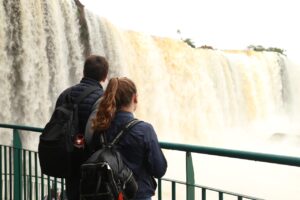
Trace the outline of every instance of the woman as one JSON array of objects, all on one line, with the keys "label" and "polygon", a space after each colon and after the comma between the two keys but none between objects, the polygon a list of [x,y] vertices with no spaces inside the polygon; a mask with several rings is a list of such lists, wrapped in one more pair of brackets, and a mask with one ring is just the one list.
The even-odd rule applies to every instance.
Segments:
[{"label": "woman", "polygon": [[[151,124],[142,121],[131,128],[129,132],[118,142],[119,150],[122,156],[123,160],[133,172],[138,183],[138,191],[135,198],[137,200],[151,200],[151,197],[154,195],[156,187],[156,183],[153,177],[160,178],[165,174],[167,167],[167,162],[160,148],[156,134]],[[118,132],[123,126],[134,118],[133,114],[137,107],[138,101],[136,85],[128,78],[123,77],[121,78],[114,78],[110,79],[105,92],[99,105],[96,117],[93,122],[94,133],[105,133],[108,142],[112,141]],[[94,135],[93,142],[101,140],[97,139],[97,135]]]}]

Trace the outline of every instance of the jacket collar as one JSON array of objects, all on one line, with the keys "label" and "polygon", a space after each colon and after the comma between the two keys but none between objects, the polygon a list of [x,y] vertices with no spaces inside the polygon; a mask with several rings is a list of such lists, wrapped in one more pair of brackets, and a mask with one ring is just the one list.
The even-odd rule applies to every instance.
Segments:
[{"label": "jacket collar", "polygon": [[103,88],[99,81],[96,80],[91,78],[85,77],[83,77],[80,82],[80,83],[84,83],[90,85],[97,85],[101,88],[103,89]]},{"label": "jacket collar", "polygon": [[134,117],[133,113],[124,111],[117,111],[115,116],[119,118],[134,118]]}]

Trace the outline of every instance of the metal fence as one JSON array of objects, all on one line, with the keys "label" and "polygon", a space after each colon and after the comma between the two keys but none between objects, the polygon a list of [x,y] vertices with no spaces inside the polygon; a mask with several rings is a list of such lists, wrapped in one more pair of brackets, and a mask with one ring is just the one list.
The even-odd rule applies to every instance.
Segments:
[{"label": "metal fence", "polygon": [[[58,199],[56,200],[66,199],[64,179],[47,176],[41,173],[39,166],[38,153],[33,151],[23,149],[19,133],[20,130],[35,132],[42,132],[43,129],[39,128],[24,126],[4,124],[0,124],[0,128],[11,129],[13,134],[13,142],[12,146],[0,145],[0,195],[1,199],[30,200],[49,199]],[[158,187],[157,196],[158,200],[162,200],[164,196],[163,193],[164,193],[162,185],[166,183],[171,184],[171,199],[176,200],[176,189],[178,185],[183,185],[186,189],[186,200],[195,200],[195,189],[201,189],[201,199],[206,200],[208,191],[217,193],[217,200],[223,200],[225,195],[229,195],[238,200],[246,199],[253,200],[260,200],[260,198],[214,188],[195,184],[193,160],[192,159],[192,153],[213,155],[218,156],[251,160],[300,167],[300,158],[294,157],[260,153],[216,148],[172,143],[160,142],[161,147],[166,150],[179,151],[185,152],[186,168],[185,172],[180,172],[186,174],[186,181],[163,178],[158,180]]]}]

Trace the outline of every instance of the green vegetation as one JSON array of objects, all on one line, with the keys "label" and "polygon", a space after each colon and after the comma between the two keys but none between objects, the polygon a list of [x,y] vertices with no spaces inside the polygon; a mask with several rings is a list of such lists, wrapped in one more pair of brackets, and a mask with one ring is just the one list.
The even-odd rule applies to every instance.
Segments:
[{"label": "green vegetation", "polygon": [[[266,48],[261,45],[249,45],[247,48],[248,50],[259,51],[263,52],[261,51],[275,52],[283,55],[287,55],[285,53],[285,50],[280,48],[274,47],[270,47]],[[196,46],[192,40],[191,38],[184,38],[181,36],[181,32],[180,29],[177,29],[177,33],[179,36],[181,41],[185,42],[188,45],[193,48],[198,48],[214,50],[215,49],[211,46],[207,45],[203,45],[199,47],[196,47]]]},{"label": "green vegetation", "polygon": [[183,39],[181,35],[181,32],[178,28],[177,33],[180,37],[180,39],[191,47],[193,48],[197,48],[196,47],[193,41],[189,38],[187,38]]},{"label": "green vegetation", "polygon": [[214,50],[215,49],[211,46],[205,45],[203,45],[197,48],[208,49]]},{"label": "green vegetation", "polygon": [[193,48],[196,48],[196,46],[195,46],[193,41],[189,38],[187,38],[182,41],[184,42]]},{"label": "green vegetation", "polygon": [[283,55],[287,55],[285,53],[285,50],[280,48],[274,47],[272,47],[266,48],[260,45],[250,45],[246,48],[249,50],[260,51],[264,51],[275,52],[279,53]]},{"label": "green vegetation", "polygon": [[181,33],[181,32],[178,28],[177,33],[180,37],[180,39],[191,47],[193,48],[197,48],[208,49],[214,50],[215,49],[211,46],[205,45],[199,46],[201,47],[196,47],[196,46],[192,40],[193,39],[187,38],[182,38]]}]

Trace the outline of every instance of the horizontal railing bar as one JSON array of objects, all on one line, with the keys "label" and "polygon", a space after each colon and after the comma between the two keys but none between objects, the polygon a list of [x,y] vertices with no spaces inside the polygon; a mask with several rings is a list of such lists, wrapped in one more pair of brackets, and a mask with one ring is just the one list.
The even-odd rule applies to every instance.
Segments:
[{"label": "horizontal railing bar", "polygon": [[197,184],[190,184],[183,181],[175,180],[167,178],[161,178],[161,180],[171,182],[173,182],[177,184],[193,186],[199,188],[204,189],[215,192],[219,192],[230,195],[236,196],[239,197],[237,196],[242,196],[243,198],[259,200],[263,200],[264,199],[260,199],[256,197],[252,197],[247,195],[244,195],[239,193],[235,193],[219,189],[214,188],[201,185]]},{"label": "horizontal railing bar", "polygon": [[182,144],[174,143],[160,142],[161,148],[165,149],[182,151],[195,153],[199,153],[226,157],[243,159],[257,161],[287,165],[300,167],[300,158],[296,157],[280,155],[269,154],[265,153],[252,152],[246,151],[236,150],[217,148],[212,147],[200,146]]},{"label": "horizontal railing bar", "polygon": [[[183,151],[189,152],[206,154],[218,156],[222,156],[226,157],[243,159],[257,161],[287,165],[300,167],[300,158],[296,157],[280,155],[268,154],[264,153],[252,152],[237,150],[226,149],[210,147],[203,146],[199,146],[183,144],[163,142],[160,142],[161,147],[164,149]],[[20,125],[1,124],[0,122],[0,128],[4,128],[17,129],[38,132],[42,132],[44,128],[39,128]]]},{"label": "horizontal railing bar", "polygon": [[0,146],[1,146],[13,149],[18,149],[24,151],[26,151],[32,153],[37,153],[37,151],[35,150],[26,149],[22,148],[12,147],[14,146],[0,144]]},{"label": "horizontal railing bar", "polygon": [[[22,175],[23,178],[24,176],[27,177],[38,178],[38,180],[42,179],[42,176],[37,176],[31,175],[33,176],[27,175]],[[2,176],[8,175],[8,176],[12,175],[13,177],[14,173],[3,173],[2,171]],[[62,181],[57,181],[57,183],[62,183]],[[55,177],[51,177],[54,178],[50,180],[53,181],[54,181],[54,179]],[[47,178],[44,178],[45,181]],[[32,181],[30,182],[34,182],[36,181]],[[1,176],[1,172],[0,174]]]},{"label": "horizontal railing bar", "polygon": [[21,125],[20,125],[4,124],[0,123],[0,128],[3,128],[16,129],[29,131],[36,132],[42,132],[43,130],[43,128],[39,128],[27,126]]},{"label": "horizontal railing bar", "polygon": [[[300,167],[300,157],[295,157],[282,155],[268,154],[267,153],[251,152],[239,150],[225,149],[212,147],[191,145],[187,144],[183,144],[163,142],[159,142],[162,149],[164,149],[181,151],[193,153],[208,154],[208,155],[219,156],[242,159],[272,163],[279,164],[294,166]],[[166,181],[170,181],[175,183],[182,184],[199,188],[212,191],[226,194],[231,195],[238,196],[239,200],[243,197],[249,199],[262,200],[257,198],[256,198],[226,191],[208,187],[194,184],[190,184],[180,181],[163,178],[162,180]],[[36,132],[42,133],[43,128],[39,128],[27,126],[20,125],[2,124],[0,122],[0,128],[5,128],[22,130]],[[4,145],[0,145],[7,147],[15,149],[14,147]],[[29,152],[36,152],[31,150],[26,150]],[[39,179],[44,180],[42,177],[38,177]],[[49,176],[46,180],[50,181]],[[25,194],[25,185],[24,188],[24,196]],[[205,197],[205,191],[204,192]]]}]

